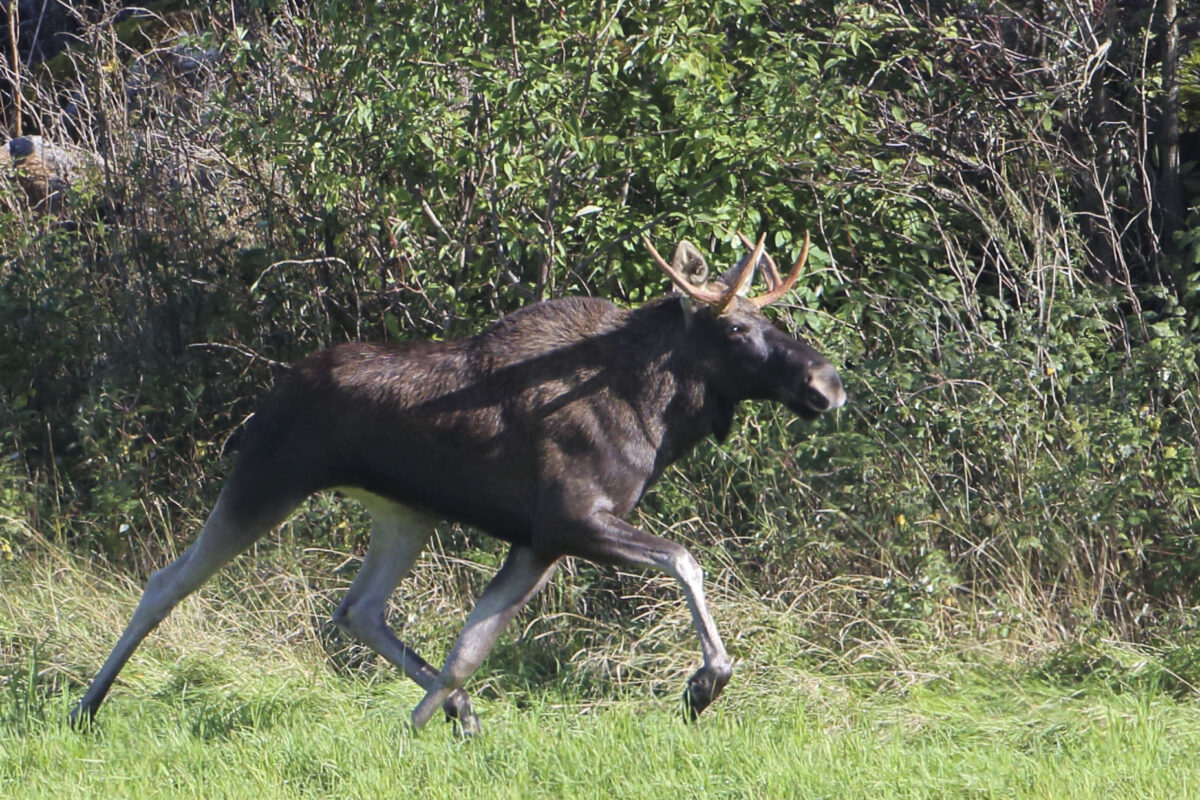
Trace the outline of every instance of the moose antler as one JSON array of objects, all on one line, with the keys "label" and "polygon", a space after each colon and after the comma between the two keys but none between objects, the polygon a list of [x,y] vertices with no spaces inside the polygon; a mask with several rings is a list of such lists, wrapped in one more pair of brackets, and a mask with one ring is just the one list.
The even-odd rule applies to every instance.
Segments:
[{"label": "moose antler", "polygon": [[730,287],[714,288],[720,284],[695,285],[666,262],[654,247],[648,238],[643,236],[642,241],[656,263],[685,294],[700,302],[710,305],[718,316],[725,312],[749,277],[756,263],[762,255],[765,244],[765,232],[760,238],[750,258],[745,261],[737,278]]},{"label": "moose antler", "polygon": [[[764,252],[765,271],[768,284],[768,291],[772,290],[781,284],[782,280],[775,263],[770,254]],[[751,240],[740,231],[736,231],[737,236],[744,246],[748,249],[753,249],[754,245]]]},{"label": "moose antler", "polygon": [[[749,299],[758,307],[762,308],[776,301],[789,291],[795,283],[807,259],[810,241],[809,233],[806,231],[801,252],[791,269],[786,279],[782,279],[773,261],[768,254],[765,258],[768,274],[773,287],[766,293]],[[738,231],[738,236],[746,247],[750,247],[750,241]],[[762,245],[761,237],[758,246]]]}]

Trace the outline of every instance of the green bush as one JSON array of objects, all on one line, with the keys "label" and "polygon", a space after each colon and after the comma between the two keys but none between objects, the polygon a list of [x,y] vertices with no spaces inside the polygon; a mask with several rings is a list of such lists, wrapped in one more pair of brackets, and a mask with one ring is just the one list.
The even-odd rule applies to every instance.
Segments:
[{"label": "green bush", "polygon": [[[950,3],[941,11],[825,0],[802,5],[740,2],[474,6],[442,3],[252,3],[235,19],[197,14],[168,19],[175,47],[217,53],[186,86],[159,63],[167,49],[134,58],[95,35],[80,59],[116,67],[79,71],[77,92],[93,100],[92,131],[110,166],[99,198],[76,198],[62,219],[18,214],[0,237],[0,419],[23,509],[72,543],[146,566],[216,492],[225,449],[280,365],[338,340],[465,336],[501,314],[544,297],[592,293],[635,305],[667,288],[639,246],[642,232],[663,244],[689,237],[725,265],[740,253],[729,231],[770,231],[771,253],[790,259],[804,230],[813,231],[812,266],[775,319],[815,343],[842,368],[852,403],[815,426],[785,420],[777,409],[752,410],[727,447],[704,446],[649,497],[640,523],[653,528],[680,519],[721,572],[782,598],[806,580],[844,575],[889,576],[868,602],[884,616],[923,624],[970,604],[1022,607],[1066,618],[1083,606],[1134,633],[1172,605],[1196,603],[1198,353],[1193,224],[1162,254],[1135,203],[1147,194],[1142,112],[1160,99],[1156,87],[1120,85],[1119,75],[1142,51],[1119,39],[1089,84],[1074,83],[1084,36],[1064,17],[1032,22],[1005,8]],[[1115,92],[1143,92],[1138,103],[1111,104]],[[1035,53],[1045,69],[1014,71]],[[323,504],[313,522],[337,529]]]}]

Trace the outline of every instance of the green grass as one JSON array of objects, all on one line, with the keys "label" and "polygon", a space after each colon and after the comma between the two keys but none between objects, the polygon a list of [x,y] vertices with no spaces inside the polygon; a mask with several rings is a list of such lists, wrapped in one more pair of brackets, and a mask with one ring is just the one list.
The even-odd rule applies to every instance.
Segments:
[{"label": "green grass", "polygon": [[[547,675],[517,677],[516,664],[540,643],[509,640],[472,683],[485,734],[465,743],[439,722],[414,735],[405,723],[420,691],[385,668],[337,673],[302,624],[320,604],[289,580],[266,581],[282,588],[272,609],[258,596],[222,597],[222,587],[186,602],[134,657],[92,731],[74,732],[61,723],[84,678],[98,665],[138,593],[132,582],[58,554],[0,574],[0,796],[8,798],[274,797],[619,798],[743,797],[748,798],[1200,798],[1200,707],[1188,692],[1169,693],[1152,680],[1059,680],[1044,667],[982,645],[946,642],[933,647],[895,641],[879,647],[869,669],[788,652],[787,624],[755,625],[780,613],[747,601],[717,610],[730,631],[741,627],[734,680],[724,696],[692,727],[680,722],[677,699],[695,650],[685,636],[669,645],[679,653],[661,681],[623,680],[613,661],[608,685],[572,660]],[[632,659],[638,642],[616,639],[609,657]],[[890,670],[877,655],[894,649]],[[904,678],[891,674],[903,661]]]}]

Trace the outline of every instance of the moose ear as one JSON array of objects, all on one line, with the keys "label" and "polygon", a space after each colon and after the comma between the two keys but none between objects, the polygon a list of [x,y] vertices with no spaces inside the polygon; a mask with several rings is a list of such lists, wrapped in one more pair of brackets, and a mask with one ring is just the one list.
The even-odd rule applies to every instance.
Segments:
[{"label": "moose ear", "polygon": [[752,256],[748,253],[732,267],[723,273],[717,278],[717,282],[727,287],[731,287],[736,281],[741,281],[736,290],[737,296],[746,296],[750,289],[759,266],[759,263],[750,269],[743,271],[746,261]]},{"label": "moose ear", "polygon": [[678,243],[672,259],[672,267],[686,278],[693,286],[700,286],[704,284],[708,275],[708,267],[705,259],[699,250],[690,242],[683,240]]}]

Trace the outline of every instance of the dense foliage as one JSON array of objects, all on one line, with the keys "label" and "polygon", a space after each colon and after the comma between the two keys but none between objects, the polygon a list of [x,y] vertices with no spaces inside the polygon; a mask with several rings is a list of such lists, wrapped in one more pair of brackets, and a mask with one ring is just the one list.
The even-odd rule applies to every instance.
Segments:
[{"label": "dense foliage", "polygon": [[[183,536],[218,488],[224,452],[279,365],[337,340],[464,336],[505,312],[545,297],[591,293],[632,305],[667,289],[637,243],[644,231],[664,246],[688,237],[726,264],[739,254],[730,230],[769,231],[771,252],[790,260],[805,229],[814,235],[812,266],[778,320],[811,339],[842,369],[852,400],[845,412],[809,427],[771,408],[751,409],[729,446],[703,448],[648,498],[640,523],[656,529],[681,520],[721,575],[783,598],[816,580],[844,574],[881,576],[867,600],[885,617],[921,621],[972,604],[1003,617],[1015,608],[1069,622],[1105,618],[1130,631],[1198,602],[1200,225],[1189,163],[1171,170],[1164,120],[1175,119],[1179,141],[1200,143],[1200,48],[1167,55],[1168,35],[1200,10],[1183,1],[1175,14],[1103,3],[714,2],[502,4],[324,2],[259,2],[161,17],[152,46],[140,51],[118,39],[109,17],[88,22],[72,55],[77,69],[25,75],[25,130],[81,142],[107,159],[101,182],[74,188],[63,208],[40,214],[11,183],[0,201],[0,548],[19,548],[34,528],[114,558],[140,561]],[[362,541],[327,505],[312,508],[315,535],[337,548]]]}]

